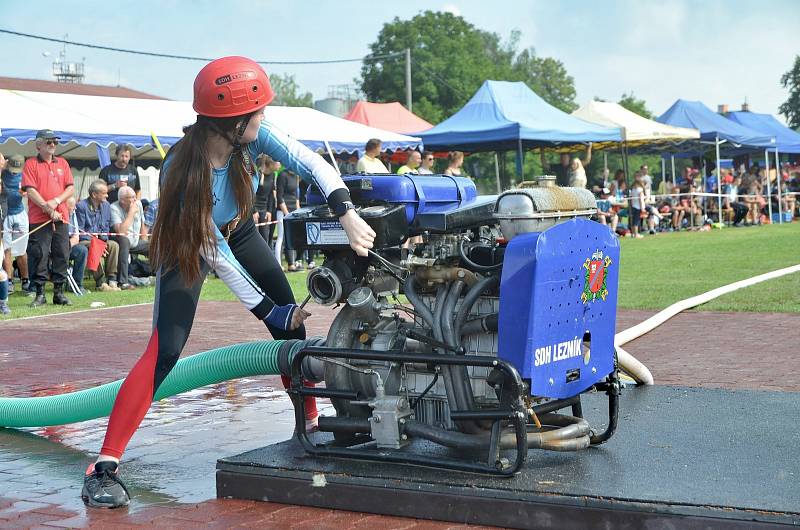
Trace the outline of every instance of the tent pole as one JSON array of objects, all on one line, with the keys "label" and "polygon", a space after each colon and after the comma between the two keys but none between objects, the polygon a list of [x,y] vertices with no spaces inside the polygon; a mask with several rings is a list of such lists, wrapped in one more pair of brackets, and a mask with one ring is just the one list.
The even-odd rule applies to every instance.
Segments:
[{"label": "tent pole", "polygon": [[406,102],[406,106],[409,112],[412,112],[412,92],[411,65],[411,52],[410,48],[405,48],[405,82]]},{"label": "tent pole", "polygon": [[332,149],[327,140],[324,140],[324,144],[329,155],[332,163],[338,174],[341,175],[341,171],[336,160],[333,152]]},{"label": "tent pole", "polygon": [[[702,186],[701,193],[705,193],[707,189],[707,163],[704,157],[703,159],[702,168]],[[703,205],[703,211],[704,223],[708,215],[708,202],[709,202],[707,197],[700,197]]]},{"label": "tent pole", "polygon": [[622,159],[623,170],[625,174],[626,188],[630,189],[629,171],[628,164],[627,156],[625,148],[627,144],[623,141],[620,145],[620,151]]},{"label": "tent pole", "polygon": [[779,156],[779,152],[777,146],[775,149],[776,179],[777,183],[778,207],[779,215],[779,224],[783,224],[782,197],[782,188],[780,167]]},{"label": "tent pole", "polygon": [[720,155],[719,138],[717,134],[715,143],[716,155],[716,173],[717,183],[718,215],[718,219],[719,223],[723,223],[724,221],[722,209],[721,178],[721,170]]},{"label": "tent pole", "polygon": [[676,184],[676,176],[675,159],[674,155],[671,155],[671,169],[673,188]]},{"label": "tent pole", "polygon": [[[772,223],[772,218],[773,210],[772,212],[771,191],[771,184],[769,178],[768,170],[765,170],[765,174],[767,185],[767,203],[768,207],[769,223]],[[765,167],[768,168],[769,164],[769,158],[768,149],[765,149]]]},{"label": "tent pole", "polygon": [[664,191],[666,192],[666,181],[667,183],[666,174],[666,162],[662,154],[661,159],[661,181],[663,184]]},{"label": "tent pole", "polygon": [[519,170],[518,175],[520,178],[520,182],[524,181],[524,161],[523,156],[522,141],[520,137],[518,140],[518,161],[517,166]]},{"label": "tent pole", "polygon": [[496,185],[497,193],[500,194],[501,192],[501,186],[499,166],[498,153],[499,152],[495,151],[494,156],[495,169],[496,177]]}]

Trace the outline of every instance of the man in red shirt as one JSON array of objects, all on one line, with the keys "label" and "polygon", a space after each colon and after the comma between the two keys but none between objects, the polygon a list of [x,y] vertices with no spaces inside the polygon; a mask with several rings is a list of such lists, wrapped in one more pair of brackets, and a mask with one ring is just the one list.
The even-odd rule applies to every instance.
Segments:
[{"label": "man in red shirt", "polygon": [[52,278],[54,286],[53,303],[59,305],[72,305],[64,293],[70,249],[67,222],[69,217],[66,201],[73,193],[74,186],[73,177],[68,163],[62,158],[54,155],[59,138],[52,130],[44,129],[37,132],[36,141],[37,157],[27,159],[23,169],[22,187],[28,193],[28,213],[30,228],[28,251],[30,260],[36,264],[35,269],[30,271],[32,276],[31,281],[36,295],[30,307],[38,307],[45,304],[44,286],[48,276],[48,264],[52,258]]}]

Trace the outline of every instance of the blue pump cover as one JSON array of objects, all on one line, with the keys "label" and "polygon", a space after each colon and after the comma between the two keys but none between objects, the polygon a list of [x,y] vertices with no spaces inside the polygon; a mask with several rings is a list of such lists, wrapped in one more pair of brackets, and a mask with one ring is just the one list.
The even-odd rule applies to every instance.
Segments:
[{"label": "blue pump cover", "polygon": [[[510,241],[505,252],[501,281],[498,329],[498,356],[514,365],[525,379],[531,379],[531,395],[552,398],[566,398],[579,394],[611,373],[614,367],[614,341],[619,271],[619,241],[607,227],[585,219],[574,219],[538,233],[519,234]],[[590,336],[590,354],[583,344],[585,334]]]},{"label": "blue pump cover", "polygon": [[[477,193],[474,183],[468,178],[443,175],[415,175],[411,174],[395,175],[390,174],[382,175],[356,174],[358,175],[343,175],[342,178],[348,187],[355,203],[376,202],[385,202],[405,205],[407,220],[410,226],[418,214],[438,213],[454,209],[463,203],[475,200]],[[309,194],[308,204],[324,204],[324,199],[316,190]]]}]

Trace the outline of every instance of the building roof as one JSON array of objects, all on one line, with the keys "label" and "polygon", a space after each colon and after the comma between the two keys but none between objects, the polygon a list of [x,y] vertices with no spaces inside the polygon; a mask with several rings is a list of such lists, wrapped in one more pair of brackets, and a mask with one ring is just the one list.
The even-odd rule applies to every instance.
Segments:
[{"label": "building roof", "polygon": [[134,90],[124,87],[117,87],[87,84],[75,84],[44,80],[7,77],[0,76],[0,89],[20,91],[45,92],[84,95],[128,98],[149,99],[167,99],[161,97]]}]

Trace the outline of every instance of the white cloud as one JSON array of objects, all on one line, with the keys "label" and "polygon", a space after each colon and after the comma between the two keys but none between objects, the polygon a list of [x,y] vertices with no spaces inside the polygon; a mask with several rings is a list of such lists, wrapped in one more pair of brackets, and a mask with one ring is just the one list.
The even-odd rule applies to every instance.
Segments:
[{"label": "white cloud", "polygon": [[456,16],[461,16],[461,12],[460,8],[456,5],[452,3],[447,3],[442,6],[441,11],[446,12],[448,12]]}]

